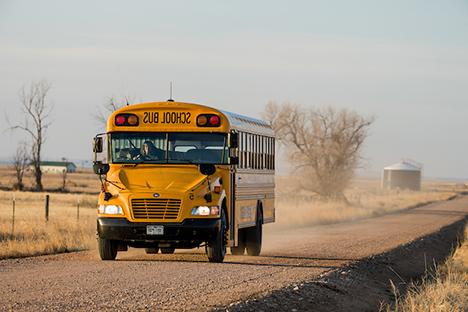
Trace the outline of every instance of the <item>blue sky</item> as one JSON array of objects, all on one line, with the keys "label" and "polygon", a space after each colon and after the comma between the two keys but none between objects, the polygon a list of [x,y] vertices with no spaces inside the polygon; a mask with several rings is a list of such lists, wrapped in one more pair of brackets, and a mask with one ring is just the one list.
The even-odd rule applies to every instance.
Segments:
[{"label": "blue sky", "polygon": [[[47,158],[56,159],[62,157],[85,159],[90,157],[90,139],[100,128],[91,115],[108,97],[128,95],[138,101],[166,100],[169,81],[174,81],[175,100],[191,101],[258,117],[268,101],[287,101],[309,106],[332,105],[352,109],[362,114],[377,117],[363,155],[367,158],[364,172],[379,172],[382,166],[395,162],[406,156],[424,164],[426,176],[468,178],[468,39],[468,1],[180,1],[16,1],[0,0],[0,109],[12,120],[19,119],[18,89],[31,81],[45,78],[53,84],[49,99],[54,103],[53,124],[49,130],[45,153]],[[0,136],[0,160],[12,156],[22,134]]]}]

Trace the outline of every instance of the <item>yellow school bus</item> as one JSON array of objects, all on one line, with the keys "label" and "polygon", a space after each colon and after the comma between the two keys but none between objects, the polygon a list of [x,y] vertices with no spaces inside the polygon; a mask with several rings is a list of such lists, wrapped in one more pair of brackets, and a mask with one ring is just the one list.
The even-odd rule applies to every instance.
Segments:
[{"label": "yellow school bus", "polygon": [[102,260],[114,260],[119,251],[127,251],[128,247],[143,248],[150,254],[160,253],[171,254],[177,249],[205,247],[209,262],[223,262],[228,246],[232,254],[241,255],[245,253],[255,256],[261,253],[263,224],[275,221],[274,192],[275,152],[275,137],[270,125],[264,121],[200,105],[170,101],[146,103],[127,106],[115,111],[107,120],[106,133],[97,135],[94,139],[94,171],[100,178],[102,189],[99,198],[97,217],[97,227],[99,251]]}]

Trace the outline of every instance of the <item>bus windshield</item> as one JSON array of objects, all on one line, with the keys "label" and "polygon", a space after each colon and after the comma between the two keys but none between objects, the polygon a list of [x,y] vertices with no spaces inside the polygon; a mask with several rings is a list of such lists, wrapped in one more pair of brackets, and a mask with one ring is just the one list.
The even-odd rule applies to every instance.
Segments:
[{"label": "bus windshield", "polygon": [[159,164],[163,163],[178,164],[228,164],[227,134],[217,133],[159,133],[114,133],[110,134],[111,147],[111,158],[113,163],[127,163],[131,164],[146,163]]}]

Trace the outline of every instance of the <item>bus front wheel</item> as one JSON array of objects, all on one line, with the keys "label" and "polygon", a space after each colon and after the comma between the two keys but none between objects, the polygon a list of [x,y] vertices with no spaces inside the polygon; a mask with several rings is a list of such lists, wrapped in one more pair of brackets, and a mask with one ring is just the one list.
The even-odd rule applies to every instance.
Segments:
[{"label": "bus front wheel", "polygon": [[208,258],[210,262],[223,262],[226,252],[226,240],[227,226],[226,217],[223,209],[221,209],[220,216],[220,227],[213,240],[208,243],[206,247],[206,251]]},{"label": "bus front wheel", "polygon": [[100,257],[103,260],[115,260],[115,259],[117,255],[117,251],[118,247],[116,242],[115,241],[99,238],[98,241],[98,245]]},{"label": "bus front wheel", "polygon": [[173,254],[175,252],[175,248],[171,247],[162,247],[161,249],[161,253],[164,254]]},{"label": "bus front wheel", "polygon": [[147,254],[157,254],[159,250],[159,248],[157,247],[148,247],[150,248],[145,248],[146,255]]}]

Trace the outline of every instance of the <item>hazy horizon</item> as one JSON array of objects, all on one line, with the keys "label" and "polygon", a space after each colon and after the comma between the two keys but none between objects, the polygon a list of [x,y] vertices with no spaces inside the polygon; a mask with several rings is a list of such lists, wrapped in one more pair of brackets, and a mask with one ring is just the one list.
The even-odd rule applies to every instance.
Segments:
[{"label": "hazy horizon", "polygon": [[[147,1],[135,2],[111,1],[68,3],[57,1],[0,1],[0,64],[3,74],[0,78],[0,112],[12,121],[21,119],[18,93],[22,86],[44,78],[53,85],[48,98],[55,106],[44,150],[44,159],[89,159],[91,155],[90,139],[101,130],[93,115],[111,97],[129,96],[139,102],[160,101],[169,98],[169,81],[174,81],[174,96],[175,100],[199,103],[259,118],[267,101],[290,102],[306,106],[330,105],[351,109],[363,115],[376,117],[362,155],[367,159],[363,173],[374,173],[402,158],[411,158],[423,164],[425,176],[468,179],[468,124],[465,120],[468,116],[468,1],[361,1],[352,3],[345,1],[299,1],[292,3],[269,1],[222,3],[218,1],[199,1],[195,3]],[[26,137],[21,132],[9,133],[3,115],[0,159],[8,159],[15,153],[17,142]]]}]

